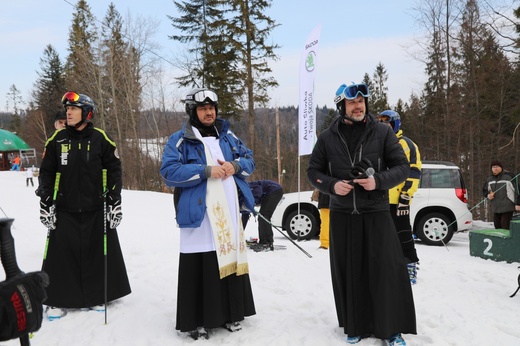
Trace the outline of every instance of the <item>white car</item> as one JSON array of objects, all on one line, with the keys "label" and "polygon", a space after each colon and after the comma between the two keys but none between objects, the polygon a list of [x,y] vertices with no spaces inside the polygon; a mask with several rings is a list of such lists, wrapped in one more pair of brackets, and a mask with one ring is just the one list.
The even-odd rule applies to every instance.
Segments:
[{"label": "white car", "polygon": [[[467,203],[467,191],[459,168],[451,162],[443,162],[423,161],[421,183],[413,198],[410,217],[414,234],[424,243],[428,245],[440,245],[447,244],[452,238],[454,233],[471,229],[472,223],[472,216]],[[288,193],[284,195],[273,215],[272,222],[274,226],[284,229],[291,238],[307,240],[319,236],[320,218],[316,202],[311,201],[312,190],[298,193]]]}]

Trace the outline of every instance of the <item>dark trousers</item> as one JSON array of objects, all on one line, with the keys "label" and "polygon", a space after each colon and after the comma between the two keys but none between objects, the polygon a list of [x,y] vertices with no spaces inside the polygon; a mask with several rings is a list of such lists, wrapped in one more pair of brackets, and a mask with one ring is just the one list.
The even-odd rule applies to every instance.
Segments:
[{"label": "dark trousers", "polygon": [[415,243],[413,237],[413,233],[411,228],[410,215],[405,215],[397,216],[397,204],[390,204],[390,211],[401,245],[402,250],[404,255],[410,263],[414,263],[419,261],[415,247]]},{"label": "dark trousers", "polygon": [[264,219],[270,220],[277,206],[283,195],[283,189],[278,190],[268,194],[262,199],[261,206],[259,212],[264,218],[263,218],[260,216],[258,220],[259,228],[259,243],[273,243],[273,232],[271,224]]},{"label": "dark trousers", "polygon": [[510,228],[510,223],[512,219],[513,213],[513,211],[509,212],[501,213],[494,213],[494,225],[495,229],[504,229],[509,230]]}]

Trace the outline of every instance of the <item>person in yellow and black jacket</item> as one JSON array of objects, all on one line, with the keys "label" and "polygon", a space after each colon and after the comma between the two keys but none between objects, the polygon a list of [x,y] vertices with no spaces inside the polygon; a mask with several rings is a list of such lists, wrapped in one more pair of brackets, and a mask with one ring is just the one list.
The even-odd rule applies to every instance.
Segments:
[{"label": "person in yellow and black jacket", "polygon": [[391,127],[398,138],[399,142],[403,149],[410,165],[410,171],[409,175],[405,181],[389,190],[389,199],[392,217],[400,240],[404,255],[409,262],[407,265],[411,283],[415,285],[417,276],[417,267],[419,260],[415,247],[410,219],[410,206],[414,193],[418,190],[421,174],[422,164],[419,150],[416,144],[412,140],[407,137],[403,136],[403,132],[400,128],[401,122],[399,113],[392,110],[385,110],[379,114],[378,118],[379,122],[387,123]]}]

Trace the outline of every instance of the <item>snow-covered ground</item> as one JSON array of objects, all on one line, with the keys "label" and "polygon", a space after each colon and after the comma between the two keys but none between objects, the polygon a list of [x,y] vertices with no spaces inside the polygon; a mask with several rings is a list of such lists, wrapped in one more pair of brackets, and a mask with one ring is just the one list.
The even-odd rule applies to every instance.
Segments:
[{"label": "snow-covered ground", "polygon": [[[346,345],[345,336],[337,325],[330,278],[328,251],[318,249],[319,243],[316,239],[298,244],[313,256],[308,257],[275,230],[275,243],[287,245],[287,250],[264,253],[248,252],[250,272],[257,314],[244,320],[242,331],[234,333],[221,329],[211,331],[209,341],[195,341],[175,331],[176,298],[179,234],[174,219],[172,194],[123,190],[124,219],[118,230],[133,293],[111,305],[108,310],[108,324],[104,325],[104,314],[96,312],[72,312],[62,319],[50,322],[44,319],[42,327],[31,340],[32,346],[81,346],[100,345],[125,346],[197,344],[214,345]],[[518,263],[497,262],[469,256],[468,233],[456,234],[447,247],[429,247],[417,242],[417,249],[421,260],[417,286],[413,286],[417,318],[418,335],[403,335],[409,345],[520,345],[520,294],[513,298],[509,297],[517,287]],[[24,172],[0,172],[0,217],[15,218],[12,229],[20,268],[26,272],[40,270],[46,231],[39,221],[39,202],[34,192],[36,187],[26,187]],[[247,226],[246,237],[257,237],[256,224],[252,219]],[[383,345],[380,340],[371,338],[361,341],[359,345]],[[473,228],[492,228],[490,223],[475,221]],[[19,345],[18,339],[0,345]]]}]

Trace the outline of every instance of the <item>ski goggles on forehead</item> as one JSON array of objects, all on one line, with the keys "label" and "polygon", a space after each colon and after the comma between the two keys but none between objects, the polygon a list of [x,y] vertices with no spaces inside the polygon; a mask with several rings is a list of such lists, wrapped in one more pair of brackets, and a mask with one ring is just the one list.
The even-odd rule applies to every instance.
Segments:
[{"label": "ski goggles on forehead", "polygon": [[352,84],[348,86],[344,84],[337,89],[335,101],[337,103],[343,99],[350,99],[348,100],[355,99],[359,95],[365,97],[369,97],[370,93],[368,88],[366,84]]},{"label": "ski goggles on forehead", "polygon": [[75,92],[66,92],[62,97],[62,101],[61,99],[62,104],[68,103],[67,102],[67,101],[71,103],[76,103],[79,101],[80,95]]},{"label": "ski goggles on forehead", "polygon": [[199,91],[192,95],[193,100],[197,102],[205,102],[208,98],[210,102],[218,102],[218,97],[215,92],[208,90],[201,90],[203,91]]},{"label": "ski goggles on forehead", "polygon": [[381,115],[383,116],[378,116],[378,122],[382,122],[385,123],[390,122],[390,117],[386,115]]}]

